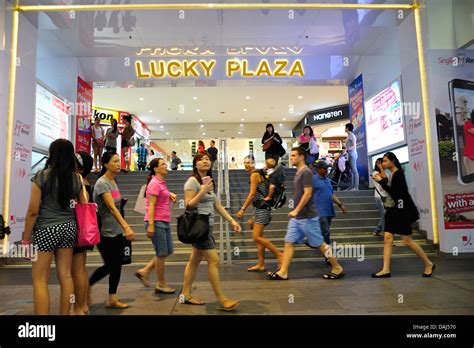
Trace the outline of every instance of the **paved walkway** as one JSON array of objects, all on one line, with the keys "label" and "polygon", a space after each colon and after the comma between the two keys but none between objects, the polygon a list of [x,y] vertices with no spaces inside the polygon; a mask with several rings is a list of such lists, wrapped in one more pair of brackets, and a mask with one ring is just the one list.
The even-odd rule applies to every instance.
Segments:
[{"label": "paved walkway", "polygon": [[[246,272],[247,264],[237,264],[222,267],[221,272],[223,287],[228,295],[241,301],[241,305],[235,314],[246,315],[262,314],[295,315],[323,315],[386,314],[429,315],[450,314],[448,315],[474,314],[474,255],[442,256],[433,259],[437,266],[433,278],[421,278],[423,268],[420,260],[414,257],[397,258],[393,260],[391,279],[371,279],[369,274],[379,269],[382,260],[366,260],[360,263],[354,260],[342,261],[347,275],[343,280],[329,281],[320,278],[328,269],[321,261],[297,262],[292,265],[289,281],[267,281],[264,274]],[[152,288],[144,288],[133,274],[137,267],[133,266],[124,267],[119,292],[120,299],[130,304],[130,308],[123,310],[106,309],[103,304],[107,293],[107,283],[103,281],[93,287],[93,298],[94,302],[91,306],[91,315],[194,315],[213,314],[231,315],[216,310],[217,303],[210,285],[207,281],[206,264],[200,266],[195,285],[194,295],[206,301],[205,306],[180,305],[178,295],[156,295]],[[0,268],[0,315],[22,315],[33,314],[31,275],[31,268]],[[170,285],[180,289],[184,269],[184,265],[169,265],[167,269],[167,278]],[[52,314],[57,314],[59,289],[53,269],[51,276],[50,294],[52,299]]]}]

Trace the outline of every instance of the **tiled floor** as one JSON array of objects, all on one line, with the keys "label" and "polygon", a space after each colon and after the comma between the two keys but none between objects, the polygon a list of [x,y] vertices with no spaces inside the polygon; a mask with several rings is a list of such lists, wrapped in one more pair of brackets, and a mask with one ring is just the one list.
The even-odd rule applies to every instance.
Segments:
[{"label": "tiled floor", "polygon": [[[235,314],[245,315],[264,314],[295,315],[306,315],[403,314],[470,314],[474,314],[474,255],[463,255],[456,257],[441,256],[433,260],[438,266],[432,278],[421,278],[423,268],[420,259],[413,257],[393,259],[391,279],[371,279],[369,274],[379,269],[382,260],[367,260],[361,263],[352,260],[343,262],[347,276],[343,279],[334,281],[322,280],[321,275],[329,269],[321,262],[301,262],[292,264],[289,281],[282,282],[266,280],[263,273],[258,274],[245,272],[249,264],[237,264],[221,267],[221,276],[224,290],[229,296],[241,300],[241,305]],[[195,284],[194,295],[206,301],[205,306],[194,306],[179,304],[179,292],[174,295],[156,295],[152,288],[144,288],[134,276],[135,266],[124,267],[121,283],[119,287],[119,297],[131,307],[125,310],[111,310],[104,307],[107,291],[106,280],[93,287],[93,303],[90,308],[92,315],[193,315],[213,314],[232,315],[216,310],[217,302],[207,278],[206,267],[204,262],[200,267]],[[26,268],[0,268],[0,314],[7,315],[33,314],[31,270]],[[169,284],[180,289],[184,269],[183,265],[169,265],[166,270]],[[52,270],[50,290],[52,314],[58,313],[58,303],[59,288]]]}]

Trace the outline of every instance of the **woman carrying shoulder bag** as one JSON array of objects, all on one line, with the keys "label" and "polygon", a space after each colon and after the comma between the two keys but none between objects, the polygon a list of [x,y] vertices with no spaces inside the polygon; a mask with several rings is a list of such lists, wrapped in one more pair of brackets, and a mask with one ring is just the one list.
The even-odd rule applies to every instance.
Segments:
[{"label": "woman carrying shoulder bag", "polygon": [[412,231],[411,225],[419,219],[419,213],[409,193],[403,170],[399,161],[395,155],[391,152],[387,152],[383,158],[383,169],[390,169],[390,177],[384,177],[383,173],[376,174],[373,179],[380,184],[385,191],[387,191],[394,201],[393,207],[387,207],[385,215],[383,267],[381,271],[372,274],[372,278],[387,278],[391,277],[390,265],[394,235],[395,234],[401,235],[403,242],[415,252],[417,256],[421,258],[425,265],[424,270],[423,277],[430,277],[435,269],[435,265],[430,260],[424,251],[411,237]]},{"label": "woman carrying shoulder bag", "polygon": [[[203,242],[193,244],[190,259],[185,269],[182,293],[184,297],[184,304],[199,305],[204,305],[203,301],[190,295],[192,285],[194,281],[198,267],[202,259],[206,259],[208,266],[208,272],[209,280],[219,302],[218,310],[229,311],[235,310],[240,303],[227,297],[223,292],[220,281],[219,270],[219,258],[216,248],[216,244],[212,233],[215,211],[230,223],[234,232],[241,232],[241,226],[234,220],[217,199],[214,190],[214,184],[212,179],[211,156],[206,152],[200,152],[194,157],[193,164],[193,174],[187,181],[184,186],[186,207],[190,210],[197,209],[198,214],[209,215],[209,232],[207,240]],[[207,179],[203,183],[203,178]]]},{"label": "woman carrying shoulder bag", "polygon": [[274,158],[278,165],[279,158],[282,151],[282,140],[278,133],[275,132],[273,124],[266,124],[266,130],[262,138],[261,143],[263,144],[262,149],[265,153],[265,159]]},{"label": "woman carrying shoulder bag", "polygon": [[[49,277],[52,259],[55,258],[57,273],[60,285],[60,303],[59,314],[66,315],[70,314],[71,304],[70,300],[74,292],[74,285],[71,272],[73,252],[77,236],[77,226],[74,208],[76,200],[82,204],[87,203],[88,198],[83,191],[80,177],[76,170],[76,158],[72,143],[65,139],[57,139],[49,146],[49,156],[44,169],[38,172],[31,180],[33,182],[22,241],[22,245],[34,244],[38,252],[37,258],[32,265],[33,290],[35,314],[40,315],[48,315],[50,311],[50,298],[48,288]],[[75,308],[72,314],[83,314],[82,308]]]}]

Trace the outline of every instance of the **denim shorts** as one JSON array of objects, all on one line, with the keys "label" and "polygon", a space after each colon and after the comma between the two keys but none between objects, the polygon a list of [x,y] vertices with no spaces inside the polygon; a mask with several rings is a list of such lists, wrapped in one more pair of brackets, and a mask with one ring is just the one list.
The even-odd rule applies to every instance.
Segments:
[{"label": "denim shorts", "polygon": [[285,242],[289,243],[298,244],[302,244],[306,236],[308,244],[312,247],[318,247],[322,245],[324,241],[321,231],[319,220],[319,217],[313,217],[315,218],[302,219],[298,219],[294,218],[290,219],[287,232],[285,238]]},{"label": "denim shorts", "polygon": [[[163,257],[171,255],[174,251],[173,242],[172,238],[170,225],[168,222],[158,221],[154,221],[155,229],[155,233],[151,239],[154,247],[156,256]],[[149,222],[145,220],[145,229],[147,229]]]}]

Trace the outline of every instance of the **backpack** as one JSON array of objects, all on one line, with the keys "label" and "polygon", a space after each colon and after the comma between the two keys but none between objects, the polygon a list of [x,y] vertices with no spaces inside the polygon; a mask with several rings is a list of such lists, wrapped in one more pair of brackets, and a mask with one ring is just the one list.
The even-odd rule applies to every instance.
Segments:
[{"label": "backpack", "polygon": [[[272,200],[268,202],[265,202],[268,207],[275,210],[280,208],[284,206],[286,202],[286,192],[285,194],[286,189],[284,185],[274,185],[276,186],[273,194]],[[259,172],[260,175],[263,179],[267,186],[267,190],[269,189],[270,183],[269,179],[267,179],[265,171],[262,168]],[[262,196],[266,196],[260,190],[257,186],[257,190]]]}]

